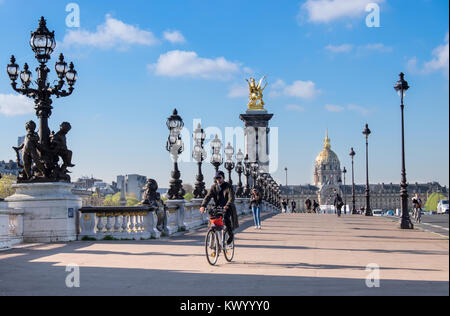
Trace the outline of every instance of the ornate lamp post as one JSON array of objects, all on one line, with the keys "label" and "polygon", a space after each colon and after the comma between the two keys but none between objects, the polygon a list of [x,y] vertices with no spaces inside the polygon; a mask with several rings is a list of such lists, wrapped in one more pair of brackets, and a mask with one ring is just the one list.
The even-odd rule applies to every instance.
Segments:
[{"label": "ornate lamp post", "polygon": [[408,202],[408,195],[407,188],[408,186],[406,178],[405,153],[405,144],[404,121],[404,98],[408,89],[410,88],[408,84],[404,79],[404,73],[399,73],[400,80],[396,84],[394,88],[399,94],[401,98],[401,116],[402,138],[402,167],[401,190],[401,209],[402,213],[401,226],[402,229],[412,229],[415,227],[412,223],[409,215]]},{"label": "ornate lamp post", "polygon": [[257,188],[257,181],[259,177],[259,164],[256,162],[255,162],[251,164],[251,166],[252,172],[251,172],[253,180],[253,188]]},{"label": "ornate lamp post", "polygon": [[198,166],[198,174],[196,178],[195,189],[193,193],[195,198],[203,198],[206,196],[207,192],[205,188],[204,177],[202,173],[202,163],[207,157],[206,151],[203,146],[204,142],[206,138],[206,134],[199,123],[197,129],[193,133],[193,138],[195,143],[193,153],[193,159],[197,162]]},{"label": "ornate lamp post", "polygon": [[244,160],[244,175],[246,178],[246,183],[243,195],[245,196],[243,197],[250,197],[250,186],[249,177],[251,176],[252,172],[251,167],[251,163],[249,162],[249,158],[247,154]]},{"label": "ornate lamp post", "polygon": [[[19,72],[19,67],[14,56],[11,56],[11,63],[6,66],[13,90],[34,100],[36,113],[39,120],[39,137],[35,132],[36,124],[30,121],[27,139],[30,139],[30,145],[23,149],[28,151],[31,143],[35,143],[33,147],[39,147],[33,153],[29,152],[35,166],[32,171],[31,161],[25,162],[24,170],[18,178],[18,182],[70,182],[67,167],[73,167],[71,160],[72,153],[64,146],[57,147],[56,141],[65,141],[65,136],[71,128],[69,123],[61,123],[61,131],[51,137],[48,120],[52,113],[52,95],[57,98],[66,97],[72,94],[77,77],[73,62],[68,66],[62,53],[55,65],[55,70],[59,80],[57,84],[52,87],[47,77],[50,71],[46,64],[50,59],[56,46],[55,33],[48,30],[45,18],[41,17],[37,30],[32,32],[30,43],[32,49],[35,53],[35,57],[40,64],[36,69],[37,73],[36,88],[30,88],[32,81],[32,75],[26,62],[24,66],[24,70]],[[58,166],[58,157],[63,158],[64,162],[62,166]],[[23,85],[18,89],[16,81],[19,77]],[[19,156],[18,151],[23,148],[14,148]],[[69,90],[63,89],[66,83]]]},{"label": "ornate lamp post", "polygon": [[167,151],[169,151],[174,161],[174,169],[171,174],[172,178],[169,183],[170,183],[170,187],[167,195],[170,200],[180,200],[184,199],[185,191],[182,186],[182,180],[180,180],[180,172],[178,168],[178,157],[184,150],[184,146],[183,142],[181,138],[181,131],[184,126],[184,123],[182,119],[178,114],[177,110],[175,109],[172,116],[168,118],[166,124],[170,132],[170,134],[166,146]]},{"label": "ornate lamp post", "polygon": [[236,158],[237,164],[235,169],[238,174],[238,183],[236,192],[236,196],[239,198],[243,197],[244,195],[244,190],[242,182],[242,174],[244,170],[244,166],[243,163],[244,159],[244,155],[240,149],[236,155]]},{"label": "ornate lamp post", "polygon": [[354,173],[354,157],[356,154],[353,148],[351,148],[350,157],[351,155],[352,163],[352,214],[355,215],[356,213],[356,207],[355,194],[355,190]]},{"label": "ornate lamp post", "polygon": [[286,166],[285,169],[284,168],[286,175],[286,188],[287,202],[289,202],[289,194],[288,179],[288,169]]},{"label": "ornate lamp post", "polygon": [[221,155],[222,144],[221,140],[217,137],[219,136],[217,134],[214,139],[211,141],[212,155],[211,159],[211,163],[215,168],[216,172],[220,171],[219,170],[220,164],[221,166],[223,162],[222,153]]},{"label": "ornate lamp post", "polygon": [[368,167],[369,169],[368,162],[368,140],[370,133],[371,135],[371,131],[369,128],[367,123],[366,126],[364,130],[363,131],[363,135],[365,135],[366,139],[366,212],[365,216],[373,216],[373,214],[370,205],[370,195],[369,178]]},{"label": "ornate lamp post", "polygon": [[346,199],[346,175],[347,171],[345,167],[344,167],[343,171],[344,185],[343,189],[344,199],[344,215],[346,215],[347,202]]},{"label": "ornate lamp post", "polygon": [[233,161],[234,149],[230,142],[224,149],[226,158],[225,166],[225,169],[228,170],[229,180],[229,184],[232,185],[232,179],[231,177],[232,171],[235,167],[235,163]]}]

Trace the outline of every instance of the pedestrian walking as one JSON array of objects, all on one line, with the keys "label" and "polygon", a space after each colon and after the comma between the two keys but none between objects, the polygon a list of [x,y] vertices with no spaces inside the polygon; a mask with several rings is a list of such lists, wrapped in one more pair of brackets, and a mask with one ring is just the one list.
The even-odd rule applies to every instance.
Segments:
[{"label": "pedestrian walking", "polygon": [[419,197],[418,194],[414,194],[416,195],[412,198],[412,201],[414,209],[413,215],[415,220],[419,223],[421,222],[422,208],[422,201]]},{"label": "pedestrian walking", "polygon": [[336,197],[335,195],[334,203],[335,209],[336,207],[338,217],[340,217],[341,216],[342,208],[344,205],[344,204],[341,197],[337,191],[335,191]]},{"label": "pedestrian walking", "polygon": [[287,213],[287,206],[288,204],[286,200],[287,199],[283,199],[282,204],[282,213]]},{"label": "pedestrian walking", "polygon": [[313,200],[313,210],[312,210],[314,214],[317,214],[318,209],[320,205],[315,201],[317,200]]},{"label": "pedestrian walking", "polygon": [[296,207],[297,205],[295,201],[293,200],[291,203],[291,207],[292,213],[296,213]]},{"label": "pedestrian walking", "polygon": [[254,189],[253,189],[251,193],[251,201],[250,203],[253,215],[255,225],[255,229],[261,229],[261,211],[262,197],[258,190]]},{"label": "pedestrian walking", "polygon": [[311,208],[312,204],[310,199],[308,198],[305,202],[305,206],[307,213],[311,213]]}]

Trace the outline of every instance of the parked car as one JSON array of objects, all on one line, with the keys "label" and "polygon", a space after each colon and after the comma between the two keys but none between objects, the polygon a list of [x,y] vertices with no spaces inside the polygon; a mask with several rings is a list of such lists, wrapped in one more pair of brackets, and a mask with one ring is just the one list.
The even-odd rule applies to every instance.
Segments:
[{"label": "parked car", "polygon": [[395,216],[395,211],[390,210],[386,210],[388,211],[385,211],[385,215],[388,216]]},{"label": "parked car", "polygon": [[374,210],[373,213],[374,216],[384,216],[384,211],[382,210],[376,209],[378,210]]},{"label": "parked car", "polygon": [[449,214],[449,200],[440,200],[438,203],[437,209],[437,213],[440,214]]}]

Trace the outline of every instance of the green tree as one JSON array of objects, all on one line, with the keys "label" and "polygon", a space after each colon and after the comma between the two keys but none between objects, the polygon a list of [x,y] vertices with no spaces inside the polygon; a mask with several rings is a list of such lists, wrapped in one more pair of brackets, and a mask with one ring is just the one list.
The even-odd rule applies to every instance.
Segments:
[{"label": "green tree", "polygon": [[446,200],[447,198],[444,194],[440,193],[432,193],[428,198],[425,204],[425,210],[428,211],[436,211],[437,209],[437,205],[440,200]]},{"label": "green tree", "polygon": [[[104,200],[104,206],[120,206],[120,199],[121,193],[119,192],[117,193],[111,196],[111,194],[106,196]],[[136,196],[132,194],[126,196],[127,203],[126,206],[135,206],[139,204],[139,200],[135,197]]]},{"label": "green tree", "polygon": [[189,202],[190,201],[194,198],[194,194],[190,192],[188,194],[187,192],[184,196],[184,199]]},{"label": "green tree", "polygon": [[12,185],[16,183],[17,179],[16,176],[12,175],[2,175],[2,177],[0,180],[0,198],[3,199],[14,194],[16,192],[15,191],[12,187]]}]

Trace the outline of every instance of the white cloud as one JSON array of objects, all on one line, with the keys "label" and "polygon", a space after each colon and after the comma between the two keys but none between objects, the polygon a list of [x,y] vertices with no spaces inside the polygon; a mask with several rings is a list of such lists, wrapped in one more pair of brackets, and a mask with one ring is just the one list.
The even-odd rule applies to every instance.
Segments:
[{"label": "white cloud", "polygon": [[276,97],[283,96],[294,97],[302,99],[308,99],[306,100],[312,99],[322,91],[316,89],[315,83],[311,81],[300,81],[302,80],[294,81],[291,85],[287,85],[283,80],[279,79],[271,86],[271,90],[269,93],[269,97]]},{"label": "white cloud", "polygon": [[338,46],[332,45],[328,45],[325,49],[333,53],[348,53],[352,51],[353,49],[353,45],[349,44],[345,44],[341,45],[336,45]]},{"label": "white cloud", "polygon": [[306,99],[311,99],[315,97],[320,91],[316,89],[315,83],[311,81],[302,81],[298,80],[300,81],[295,81],[292,85],[286,86],[284,89],[284,94],[288,96],[299,97],[297,98]]},{"label": "white cloud", "polygon": [[389,46],[387,46],[382,43],[375,43],[373,44],[369,44],[362,46],[361,46],[357,49],[361,52],[365,51],[369,52],[371,51],[385,53],[392,52],[393,48]]},{"label": "white cloud", "polygon": [[289,111],[300,112],[304,112],[306,111],[304,107],[298,105],[290,104],[285,107],[285,109]]},{"label": "white cloud", "polygon": [[229,98],[239,98],[248,97],[249,95],[249,89],[247,84],[241,84],[243,85],[238,84],[234,84],[230,87],[228,95]]},{"label": "white cloud", "polygon": [[348,109],[352,111],[355,111],[364,116],[368,116],[370,114],[370,110],[367,109],[360,106],[354,105],[355,104],[350,104],[349,106],[348,104]]},{"label": "white cloud", "polygon": [[169,31],[165,31],[163,35],[166,40],[174,44],[177,43],[185,43],[186,41],[184,37],[181,32],[176,30],[172,31],[168,30]]},{"label": "white cloud", "polygon": [[300,13],[301,17],[306,15],[309,22],[322,23],[326,23],[345,18],[356,18],[364,15],[366,7],[369,3],[383,3],[385,0],[308,0],[301,6]]},{"label": "white cloud", "polygon": [[325,107],[327,111],[332,112],[340,112],[344,111],[344,107],[337,105],[327,104]]},{"label": "white cloud", "polygon": [[408,60],[408,66],[407,64],[409,70],[414,73],[427,74],[438,71],[442,71],[445,76],[449,77],[449,33],[447,33],[445,39],[445,44],[439,46],[433,50],[432,55],[435,57],[429,61],[424,63],[423,67],[418,66],[418,58],[414,57]]},{"label": "white cloud", "polygon": [[98,26],[95,33],[84,30],[70,30],[65,36],[63,40],[63,46],[67,47],[72,45],[79,46],[90,46],[105,49],[117,48],[122,49],[129,47],[131,45],[140,45],[149,46],[157,44],[158,40],[151,31],[142,30],[135,26],[127,24],[119,20],[112,18],[108,13],[105,23]]},{"label": "white cloud", "polygon": [[149,69],[153,71],[158,75],[162,76],[175,77],[213,78],[220,79],[229,79],[232,74],[239,72],[240,66],[236,63],[228,61],[223,57],[221,57],[214,59],[202,58],[197,55],[197,53],[177,50],[174,50],[160,56],[156,64],[148,65]]},{"label": "white cloud", "polygon": [[34,109],[34,104],[30,99],[25,96],[21,95],[7,94],[0,94],[0,113],[9,116],[14,116],[28,114],[33,113]]}]

